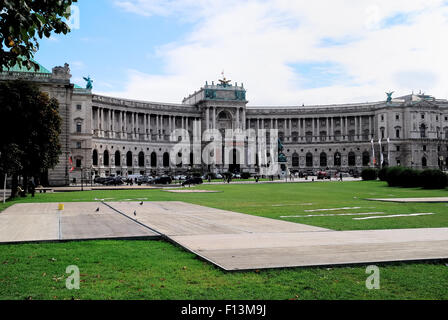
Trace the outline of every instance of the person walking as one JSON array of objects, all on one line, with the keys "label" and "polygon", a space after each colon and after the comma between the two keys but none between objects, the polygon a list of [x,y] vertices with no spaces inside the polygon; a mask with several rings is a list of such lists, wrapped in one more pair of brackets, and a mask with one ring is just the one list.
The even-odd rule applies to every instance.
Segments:
[{"label": "person walking", "polygon": [[31,180],[30,179],[28,188],[33,198],[35,195],[35,183]]},{"label": "person walking", "polygon": [[343,175],[341,171],[339,177],[340,177],[340,181],[343,181]]}]

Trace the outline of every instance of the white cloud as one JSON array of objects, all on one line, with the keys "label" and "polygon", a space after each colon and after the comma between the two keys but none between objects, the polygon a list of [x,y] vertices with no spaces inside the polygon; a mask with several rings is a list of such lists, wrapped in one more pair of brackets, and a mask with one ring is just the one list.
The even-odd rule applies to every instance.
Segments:
[{"label": "white cloud", "polygon": [[[188,0],[172,1],[130,0],[116,2],[117,6],[144,16],[158,15],[169,16],[195,21],[195,26],[185,39],[157,48],[157,54],[163,61],[166,74],[144,74],[134,71],[129,71],[129,80],[123,92],[106,93],[130,98],[170,102],[180,102],[182,98],[200,87],[206,81],[216,80],[223,68],[233,81],[244,82],[251,105],[291,105],[374,101],[385,99],[385,90],[393,90],[398,94],[406,94],[414,90],[421,90],[440,97],[448,97],[448,76],[445,71],[448,67],[448,45],[443,37],[448,33],[448,8],[443,5],[443,0],[379,0],[368,3],[354,0],[318,1],[198,1]],[[330,84],[323,79],[324,85],[307,88],[304,84],[307,76],[305,71],[295,68],[294,64],[305,62],[327,63],[346,73],[339,81],[336,77]]]}]

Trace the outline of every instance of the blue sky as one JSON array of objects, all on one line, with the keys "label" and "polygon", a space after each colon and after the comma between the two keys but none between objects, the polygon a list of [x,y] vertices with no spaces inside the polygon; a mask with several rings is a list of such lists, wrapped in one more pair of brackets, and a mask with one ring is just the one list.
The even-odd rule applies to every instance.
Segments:
[{"label": "blue sky", "polygon": [[94,81],[94,93],[137,99],[176,103],[208,81],[217,80],[223,70],[232,81],[244,82],[251,105],[293,105],[377,101],[385,99],[385,91],[395,91],[398,96],[421,90],[439,97],[448,97],[448,82],[447,67],[448,45],[444,39],[448,31],[448,9],[444,0],[381,0],[371,1],[343,0],[324,1],[250,0],[245,1],[231,0],[79,0],[79,28],[74,28],[69,35],[56,35],[41,41],[40,49],[34,58],[49,69],[66,62],[70,64],[73,82],[83,86],[82,76],[90,75]]}]

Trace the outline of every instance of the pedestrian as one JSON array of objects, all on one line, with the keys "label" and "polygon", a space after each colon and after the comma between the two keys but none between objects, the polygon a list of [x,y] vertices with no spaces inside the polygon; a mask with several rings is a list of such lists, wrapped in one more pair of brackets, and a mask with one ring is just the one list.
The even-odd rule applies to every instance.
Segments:
[{"label": "pedestrian", "polygon": [[340,176],[340,181],[343,181],[343,175],[341,171],[339,178]]},{"label": "pedestrian", "polygon": [[31,192],[32,197],[36,196],[35,195],[35,184],[31,179],[29,182],[29,187],[28,187],[30,194]]}]

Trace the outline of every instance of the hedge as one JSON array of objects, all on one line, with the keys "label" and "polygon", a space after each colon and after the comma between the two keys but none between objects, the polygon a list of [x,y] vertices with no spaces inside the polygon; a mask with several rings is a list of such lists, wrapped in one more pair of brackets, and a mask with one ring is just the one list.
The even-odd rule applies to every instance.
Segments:
[{"label": "hedge", "polygon": [[361,175],[362,179],[366,181],[373,180],[377,180],[378,176],[378,169],[372,168],[367,168],[362,170]]},{"label": "hedge", "polygon": [[421,187],[427,189],[445,189],[448,185],[448,176],[440,170],[436,169],[416,170],[411,168],[399,167],[390,167],[379,170],[378,175],[381,180],[387,182],[389,186],[394,187]]}]

